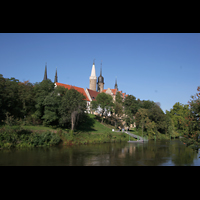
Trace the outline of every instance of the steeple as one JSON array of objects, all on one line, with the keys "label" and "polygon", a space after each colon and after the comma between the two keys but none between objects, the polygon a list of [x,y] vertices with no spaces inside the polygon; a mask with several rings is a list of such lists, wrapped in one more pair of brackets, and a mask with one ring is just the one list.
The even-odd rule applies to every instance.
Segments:
[{"label": "steeple", "polygon": [[104,77],[102,75],[102,60],[101,62],[100,75],[98,78],[97,87],[98,89],[97,90],[98,92],[102,92],[104,88]]},{"label": "steeple", "polygon": [[89,77],[90,81],[90,88],[89,89],[96,91],[96,86],[97,76],[96,78],[95,64],[93,60],[93,64],[91,72],[91,76]]},{"label": "steeple", "polygon": [[54,83],[58,82],[57,69],[57,68],[56,66],[56,71],[55,76]]},{"label": "steeple", "polygon": [[117,76],[115,80],[115,84],[114,88],[118,90],[117,80]]},{"label": "steeple", "polygon": [[97,79],[96,74],[95,67],[95,63],[93,61],[93,66],[92,67],[90,79]]},{"label": "steeple", "polygon": [[44,78],[43,80],[47,80],[47,62],[45,65],[45,69]]}]

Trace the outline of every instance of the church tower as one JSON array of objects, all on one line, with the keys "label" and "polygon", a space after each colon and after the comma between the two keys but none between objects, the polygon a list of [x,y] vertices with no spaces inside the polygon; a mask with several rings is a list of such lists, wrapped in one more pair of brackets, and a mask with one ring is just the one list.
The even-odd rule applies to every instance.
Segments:
[{"label": "church tower", "polygon": [[93,67],[92,65],[91,75],[89,79],[90,79],[90,82],[89,89],[96,91],[96,86],[97,82],[96,84],[97,80],[95,68],[95,64],[93,60]]},{"label": "church tower", "polygon": [[47,80],[47,64],[46,62],[45,68],[44,79],[42,80]]},{"label": "church tower", "polygon": [[102,75],[102,63],[101,61],[100,75],[98,78],[97,87],[97,91],[101,93],[104,89],[104,77]]},{"label": "church tower", "polygon": [[58,82],[57,69],[57,68],[56,66],[56,71],[55,76],[54,83]]},{"label": "church tower", "polygon": [[116,77],[114,89],[117,89],[118,92],[117,78],[117,77]]}]

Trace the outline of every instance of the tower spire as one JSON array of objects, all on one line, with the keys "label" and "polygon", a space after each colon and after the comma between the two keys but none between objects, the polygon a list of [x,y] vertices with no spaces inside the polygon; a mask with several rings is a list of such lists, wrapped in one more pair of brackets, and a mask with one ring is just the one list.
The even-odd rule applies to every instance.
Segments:
[{"label": "tower spire", "polygon": [[116,75],[115,84],[114,88],[118,90],[117,80],[117,76]]},{"label": "tower spire", "polygon": [[45,65],[45,69],[44,78],[43,80],[47,80],[47,62]]},{"label": "tower spire", "polygon": [[97,80],[95,68],[94,60],[93,59],[93,64],[91,72],[91,75],[89,79],[90,79],[90,89],[96,91],[96,82]]},{"label": "tower spire", "polygon": [[56,66],[56,71],[55,76],[54,83],[58,82],[57,69],[57,68]]},{"label": "tower spire", "polygon": [[102,75],[102,59],[101,61],[100,73],[100,77],[99,75],[97,85],[97,90],[98,92],[102,92],[104,88],[104,79]]}]

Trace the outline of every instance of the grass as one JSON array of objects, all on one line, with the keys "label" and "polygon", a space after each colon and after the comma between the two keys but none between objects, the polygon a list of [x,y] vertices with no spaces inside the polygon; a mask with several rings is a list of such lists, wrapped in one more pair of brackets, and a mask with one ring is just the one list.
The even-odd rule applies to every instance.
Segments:
[{"label": "grass", "polygon": [[[113,132],[114,126],[109,125],[100,123],[96,118],[95,115],[87,115],[89,116],[85,123],[78,129],[73,132],[73,131],[65,129],[48,127],[40,126],[13,126],[9,127],[3,126],[6,128],[11,129],[16,131],[21,130],[28,131],[33,138],[37,138],[35,144],[36,142],[37,146],[41,146],[46,145],[46,142],[44,138],[45,138],[47,134],[49,136],[49,140],[50,142],[52,137],[56,140],[52,142],[54,143],[58,143],[59,139],[59,137],[63,145],[85,144],[94,143],[118,142],[127,141],[128,141],[130,136],[125,133],[119,132]],[[19,139],[24,142],[21,142],[19,146],[17,144],[13,147],[27,147],[32,146],[34,145],[27,145],[28,140],[30,144],[30,138],[23,139],[22,140],[23,136],[19,136],[22,137]],[[2,144],[6,142],[5,137],[2,134],[2,138],[4,137],[4,138],[1,142],[0,140],[1,145],[0,146],[4,148],[11,148],[11,143],[8,139],[8,144]],[[134,138],[130,137],[131,140],[137,140]],[[29,137],[25,133],[24,137]],[[49,135],[50,134],[56,134],[54,135]]]}]

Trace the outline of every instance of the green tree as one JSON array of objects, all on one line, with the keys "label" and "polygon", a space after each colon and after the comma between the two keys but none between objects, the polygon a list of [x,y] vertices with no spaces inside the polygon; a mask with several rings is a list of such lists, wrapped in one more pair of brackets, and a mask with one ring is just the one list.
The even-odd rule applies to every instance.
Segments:
[{"label": "green tree", "polygon": [[35,83],[34,86],[35,102],[35,107],[36,111],[34,112],[33,117],[37,120],[42,120],[42,116],[43,118],[45,108],[44,103],[45,98],[52,92],[53,92],[54,88],[54,84],[51,80],[47,79],[48,80],[43,80],[43,81],[39,83]]},{"label": "green tree", "polygon": [[112,96],[108,94],[104,93],[101,93],[97,95],[96,100],[97,101],[92,101],[92,108],[97,109],[99,107],[101,110],[102,120],[102,124],[103,122],[103,115],[110,111],[112,106],[114,105],[113,102]]},{"label": "green tree", "polygon": [[148,110],[143,108],[140,108],[136,114],[136,122],[137,126],[141,127],[142,131],[142,136],[143,134],[143,133],[146,123],[149,122],[148,114]]},{"label": "green tree", "polygon": [[182,141],[192,148],[196,150],[198,150],[200,146],[200,124],[199,120],[200,114],[200,87],[198,87],[197,90],[198,91],[195,96],[191,96],[191,100],[188,102],[189,104],[190,113],[189,111],[188,114],[185,118],[186,119],[186,123],[184,124],[185,128],[185,130],[183,136]]},{"label": "green tree", "polygon": [[124,103],[125,113],[130,116],[134,116],[137,112],[140,107],[140,105],[139,101],[137,101],[135,96],[131,95],[128,95],[125,99]]},{"label": "green tree", "polygon": [[126,116],[125,120],[128,127],[129,126],[135,122],[135,121],[134,117],[137,112],[138,112],[138,110],[141,106],[141,101],[139,100],[140,99],[136,100],[136,97],[132,95],[128,95],[125,99],[123,104],[124,106],[124,111]]},{"label": "green tree", "polygon": [[123,111],[123,104],[121,94],[120,92],[117,92],[115,100],[113,107],[113,111],[114,113],[113,118],[115,122],[115,127],[117,127],[117,125],[121,124],[122,117],[124,112]]},{"label": "green tree", "polygon": [[176,131],[177,131],[181,134],[183,134],[185,130],[184,125],[186,123],[186,119],[185,118],[188,114],[189,110],[189,106],[187,105],[182,104],[178,102],[174,104],[172,109],[170,109],[169,113],[168,113],[173,121],[174,126]]},{"label": "green tree", "polygon": [[85,96],[77,91],[73,89],[70,89],[63,95],[60,106],[59,107],[59,111],[60,117],[59,122],[60,124],[64,124],[66,126],[67,124],[71,124],[71,130],[74,130],[76,124],[77,126],[81,116],[82,115],[86,109],[86,105]]},{"label": "green tree", "polygon": [[35,110],[35,105],[33,89],[33,84],[32,84],[28,81],[23,81],[25,82],[20,82],[19,85],[19,91],[18,89],[19,95],[19,99],[22,103],[22,107],[21,111],[23,115],[23,117],[27,117],[29,115],[33,114],[33,113]]},{"label": "green tree", "polygon": [[59,108],[61,104],[62,98],[68,90],[63,87],[56,87],[44,100],[43,105],[45,106],[44,110],[44,114],[42,118],[44,120],[43,123],[45,125],[58,125],[59,123],[60,116],[59,112]]},{"label": "green tree", "polygon": [[17,118],[21,118],[23,117],[22,108],[22,102],[20,101],[19,92],[19,80],[16,79],[12,77],[13,78],[5,78],[4,81],[2,77],[1,80],[3,88],[1,88],[3,93],[1,94],[2,100],[3,109],[2,107],[3,118],[5,118],[5,114],[7,113],[12,116],[16,119]]},{"label": "green tree", "polygon": [[6,79],[4,78],[2,74],[0,74],[0,121],[4,120],[6,115],[4,114],[6,113],[5,106],[6,106],[5,103],[5,96],[6,98],[5,94],[5,90],[6,86],[5,88],[6,83]]},{"label": "green tree", "polygon": [[148,116],[150,120],[155,122],[156,123],[156,127],[159,132],[163,134],[167,133],[166,132],[166,118],[164,113],[160,107],[156,104],[149,109],[148,110]]}]

